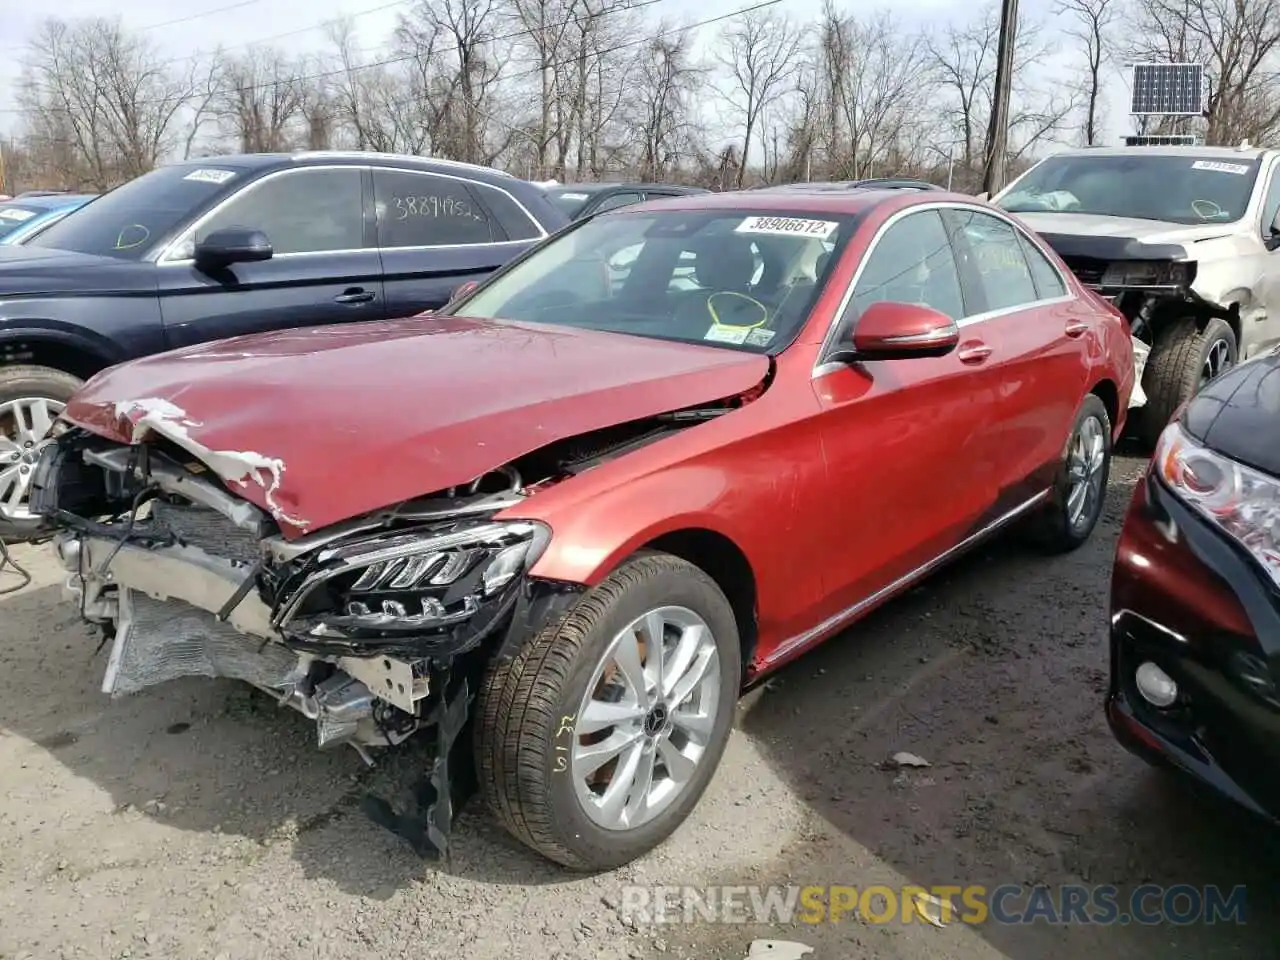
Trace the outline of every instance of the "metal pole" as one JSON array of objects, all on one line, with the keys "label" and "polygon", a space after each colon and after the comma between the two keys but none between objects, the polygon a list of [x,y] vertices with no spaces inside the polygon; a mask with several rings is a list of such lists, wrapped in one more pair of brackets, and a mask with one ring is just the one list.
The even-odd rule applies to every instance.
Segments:
[{"label": "metal pole", "polygon": [[987,139],[988,145],[984,175],[984,190],[992,197],[1004,186],[1007,151],[1007,142],[1017,17],[1017,0],[1002,0],[997,66],[992,108]]}]

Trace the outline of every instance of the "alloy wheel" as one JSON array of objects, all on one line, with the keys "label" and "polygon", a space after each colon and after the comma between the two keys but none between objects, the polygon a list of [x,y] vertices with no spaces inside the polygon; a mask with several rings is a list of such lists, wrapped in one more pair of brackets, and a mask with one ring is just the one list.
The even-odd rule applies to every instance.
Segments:
[{"label": "alloy wheel", "polygon": [[28,503],[32,479],[49,430],[65,405],[49,398],[33,397],[22,397],[0,403],[0,518],[17,521],[33,519]]},{"label": "alloy wheel", "polygon": [[1201,373],[1200,386],[1202,387],[1225,371],[1230,365],[1230,346],[1226,340],[1220,339],[1212,344],[1205,358]]},{"label": "alloy wheel", "polygon": [[1106,461],[1106,439],[1103,426],[1097,417],[1089,416],[1081,423],[1068,455],[1068,479],[1070,484],[1067,499],[1068,521],[1073,529],[1078,529],[1087,523],[1101,501],[1103,468]]},{"label": "alloy wheel", "polygon": [[722,681],[719,654],[711,629],[699,615],[686,607],[666,606],[645,612],[614,637],[596,668],[576,714],[571,760],[576,797],[591,822],[606,830],[632,830],[652,821],[675,802],[692,780],[715,730]]}]

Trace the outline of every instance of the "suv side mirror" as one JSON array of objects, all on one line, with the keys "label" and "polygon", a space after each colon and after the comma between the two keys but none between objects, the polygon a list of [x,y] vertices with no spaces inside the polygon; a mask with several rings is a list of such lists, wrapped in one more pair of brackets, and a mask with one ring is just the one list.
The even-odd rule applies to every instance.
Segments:
[{"label": "suv side mirror", "polygon": [[1264,240],[1264,244],[1268,250],[1274,250],[1280,247],[1280,209],[1278,209],[1270,224],[1268,230],[1268,235]]},{"label": "suv side mirror", "polygon": [[195,244],[194,257],[196,267],[204,271],[218,270],[235,263],[266,261],[273,256],[273,247],[266,234],[259,230],[241,227],[227,227],[212,232]]},{"label": "suv side mirror", "polygon": [[879,360],[941,357],[953,351],[959,343],[959,328],[955,320],[945,314],[923,305],[881,301],[871,305],[859,316],[852,338],[832,359],[851,360]]}]

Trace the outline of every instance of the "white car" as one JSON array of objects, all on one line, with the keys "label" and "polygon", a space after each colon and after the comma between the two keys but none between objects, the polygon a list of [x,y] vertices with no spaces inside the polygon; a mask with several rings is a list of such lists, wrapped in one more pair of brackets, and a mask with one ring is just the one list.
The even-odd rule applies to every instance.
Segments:
[{"label": "white car", "polygon": [[1114,302],[1131,321],[1141,390],[1135,388],[1133,405],[1146,407],[1134,418],[1145,440],[1152,442],[1179,406],[1202,385],[1236,363],[1280,344],[1280,151],[1245,146],[1239,147],[1152,147],[1086,148],[1060,153],[1042,160],[990,200],[1040,234],[1084,283]]}]

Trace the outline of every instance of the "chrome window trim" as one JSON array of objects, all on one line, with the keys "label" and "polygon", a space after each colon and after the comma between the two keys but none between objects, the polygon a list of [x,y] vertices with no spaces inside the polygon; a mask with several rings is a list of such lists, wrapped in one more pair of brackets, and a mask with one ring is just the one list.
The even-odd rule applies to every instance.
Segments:
[{"label": "chrome window trim", "polygon": [[[194,235],[200,228],[228,205],[267,181],[290,174],[316,170],[390,171],[436,177],[490,188],[506,194],[537,229],[538,235],[528,240],[493,241],[479,244],[438,244],[384,248],[390,250],[468,249],[478,247],[493,247],[536,243],[548,236],[546,230],[519,199],[503,188],[466,177],[393,165],[367,164],[304,164],[273,171],[252,181],[222,200],[198,218],[163,249],[155,259],[157,265],[163,267],[192,265],[195,258],[168,259],[171,253],[187,238]],[[300,251],[273,255],[272,259],[379,252],[382,246],[318,251]]]},{"label": "chrome window trim", "polygon": [[[934,201],[912,205],[891,215],[877,230],[838,303],[815,358],[810,379],[815,380],[835,370],[844,368],[846,364],[824,360],[832,348],[835,335],[841,319],[848,307],[860,278],[887,231],[902,220],[913,214],[931,211],[960,210],[987,215],[1007,224],[1017,233],[1028,234],[1019,224],[997,209],[958,201]],[[1070,302],[1077,299],[1071,287],[1051,259],[1050,264],[1058,274],[1067,292],[1061,296],[1036,300],[1014,306],[987,311],[957,320],[955,325],[962,329],[1010,314],[1030,309]]]}]

